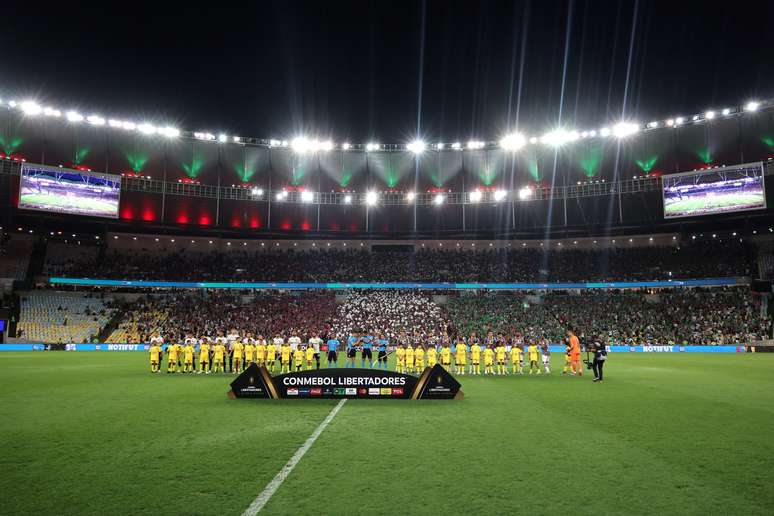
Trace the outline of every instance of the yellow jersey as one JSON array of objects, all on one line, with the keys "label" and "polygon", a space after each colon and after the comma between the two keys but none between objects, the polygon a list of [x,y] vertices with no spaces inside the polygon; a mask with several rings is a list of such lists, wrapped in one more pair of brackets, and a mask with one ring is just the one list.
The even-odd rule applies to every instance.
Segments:
[{"label": "yellow jersey", "polygon": [[233,346],[233,357],[241,360],[243,356],[244,352],[244,346],[240,341],[236,341]]},{"label": "yellow jersey", "polygon": [[455,352],[455,358],[457,362],[464,362],[467,357],[467,351],[465,343],[460,343],[456,345]]},{"label": "yellow jersey", "polygon": [[210,345],[203,342],[200,346],[200,362],[209,362],[209,359]]},{"label": "yellow jersey", "polygon": [[449,364],[451,359],[451,349],[448,347],[443,347],[441,350],[441,356],[442,364]]},{"label": "yellow jersey", "polygon": [[403,363],[405,359],[405,349],[401,347],[400,347],[395,350],[396,359],[397,363]]},{"label": "yellow jersey", "polygon": [[493,363],[494,355],[494,351],[490,348],[486,348],[484,351],[484,360],[486,365],[490,365]]},{"label": "yellow jersey", "polygon": [[[268,346],[262,343],[256,344],[256,359],[259,361],[263,361],[265,358],[269,360],[274,360],[276,356],[276,350],[273,344]],[[270,354],[271,358],[268,358]]]},{"label": "yellow jersey", "polygon": [[314,348],[311,346],[307,347],[307,348],[305,352],[306,356],[306,360],[310,362],[314,359]]},{"label": "yellow jersey", "polygon": [[281,361],[284,363],[289,363],[290,361],[291,353],[291,349],[289,345],[283,345],[280,347],[280,351]]},{"label": "yellow jersey", "polygon": [[514,345],[511,349],[511,354],[510,352],[511,360],[514,364],[519,362],[521,357],[522,351],[518,346]]},{"label": "yellow jersey", "polygon": [[154,344],[150,348],[150,358],[151,362],[158,362],[161,349],[160,347]]},{"label": "yellow jersey", "polygon": [[168,360],[170,361],[177,360],[178,352],[178,346],[176,345],[170,345],[167,350],[168,354]]},{"label": "yellow jersey", "polygon": [[255,346],[251,343],[247,343],[244,348],[245,352],[245,360],[251,362],[254,360],[255,350]]},{"label": "yellow jersey", "polygon": [[436,364],[437,360],[437,353],[435,347],[431,347],[427,350],[426,354],[428,366],[431,366]]},{"label": "yellow jersey", "polygon": [[405,360],[407,364],[413,364],[414,362],[414,349],[410,346],[408,346],[405,350]]},{"label": "yellow jersey", "polygon": [[214,357],[215,361],[223,361],[224,355],[226,351],[225,346],[222,344],[216,344],[214,348]]},{"label": "yellow jersey", "polygon": [[423,348],[419,347],[417,347],[414,351],[415,363],[418,364],[423,364],[424,362],[425,356],[425,352]]},{"label": "yellow jersey", "polygon": [[537,345],[530,345],[528,348],[529,361],[537,361],[539,357],[539,350]]},{"label": "yellow jersey", "polygon": [[194,350],[194,346],[189,344],[184,347],[184,356],[185,362],[189,363],[193,362]]},{"label": "yellow jersey", "polygon": [[[304,358],[304,353],[305,352],[300,349],[296,349],[293,354],[293,359],[296,364],[296,365],[300,365]],[[284,361],[284,352],[283,354],[283,363]]]},{"label": "yellow jersey", "polygon": [[473,344],[470,349],[471,357],[471,358],[474,363],[478,363],[480,361],[481,353],[481,347],[477,344]]},{"label": "yellow jersey", "polygon": [[504,346],[500,345],[495,348],[495,352],[497,361],[501,362],[505,361],[506,354],[506,350]]}]

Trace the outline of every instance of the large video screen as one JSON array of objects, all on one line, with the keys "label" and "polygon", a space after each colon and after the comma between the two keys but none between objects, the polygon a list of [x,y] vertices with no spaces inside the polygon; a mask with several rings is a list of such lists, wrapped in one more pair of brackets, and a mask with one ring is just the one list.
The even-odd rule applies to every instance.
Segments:
[{"label": "large video screen", "polygon": [[662,178],[663,186],[664,218],[671,218],[706,215],[760,209],[766,208],[763,168],[762,162],[734,167],[726,167],[709,170],[669,175]]},{"label": "large video screen", "polygon": [[88,173],[55,167],[25,164],[22,167],[20,183],[19,208],[71,214],[114,218],[118,218],[119,209],[121,176]]}]

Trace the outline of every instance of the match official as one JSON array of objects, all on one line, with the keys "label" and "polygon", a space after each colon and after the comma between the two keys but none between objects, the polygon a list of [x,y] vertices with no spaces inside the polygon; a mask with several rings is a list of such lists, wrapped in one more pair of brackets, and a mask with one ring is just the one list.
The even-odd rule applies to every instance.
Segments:
[{"label": "match official", "polygon": [[592,366],[595,378],[594,378],[593,382],[603,382],[603,367],[607,358],[607,352],[605,344],[601,338],[598,337],[593,340],[592,349],[594,356]]}]

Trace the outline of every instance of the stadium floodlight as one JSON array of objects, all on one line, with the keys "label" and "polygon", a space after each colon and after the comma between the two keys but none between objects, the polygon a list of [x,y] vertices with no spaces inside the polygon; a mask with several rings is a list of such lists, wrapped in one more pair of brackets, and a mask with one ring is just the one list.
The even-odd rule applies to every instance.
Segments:
[{"label": "stadium floodlight", "polygon": [[658,128],[659,124],[657,121],[652,121],[647,124],[647,127],[650,129]]},{"label": "stadium floodlight", "polygon": [[82,115],[75,111],[69,111],[66,113],[66,117],[69,122],[79,122],[83,121],[84,117]]},{"label": "stadium floodlight", "polygon": [[477,203],[481,201],[483,195],[481,191],[479,190],[475,190],[471,192],[470,191],[469,198],[470,202],[473,203]]},{"label": "stadium floodlight", "polygon": [[218,141],[221,143],[226,143],[228,139],[228,136],[225,134],[221,133],[218,137]]},{"label": "stadium floodlight", "polygon": [[468,141],[466,146],[468,150],[476,150],[484,148],[485,144],[485,142],[477,140],[471,140],[469,141]]},{"label": "stadium floodlight", "polygon": [[451,148],[454,150],[461,150],[462,147],[460,142],[455,142],[451,144]]},{"label": "stadium floodlight", "polygon": [[270,139],[269,142],[269,146],[272,147],[276,147],[280,146],[281,142],[278,140],[274,139]]},{"label": "stadium floodlight", "polygon": [[100,126],[105,125],[106,122],[104,118],[98,115],[91,115],[86,118],[87,122],[91,124],[91,125]]},{"label": "stadium floodlight", "polygon": [[149,135],[155,134],[157,129],[156,128],[156,127],[151,124],[147,123],[144,123],[137,126],[137,130],[144,134]]},{"label": "stadium floodlight", "polygon": [[161,128],[158,129],[159,134],[169,138],[174,138],[179,136],[180,134],[180,130],[176,128],[169,126]]},{"label": "stadium floodlight", "polygon": [[406,200],[410,202],[412,202],[414,201],[416,196],[415,192],[408,192],[406,196]]},{"label": "stadium floodlight", "polygon": [[502,201],[507,195],[507,191],[503,190],[496,190],[494,194],[494,199],[497,203],[498,202]]},{"label": "stadium floodlight", "polygon": [[600,129],[599,133],[601,137],[605,137],[609,136],[611,132],[609,128],[605,127],[604,127]]},{"label": "stadium floodlight", "polygon": [[136,124],[132,122],[128,121],[124,121],[123,123],[122,121],[122,128],[125,130],[135,130],[136,128]]},{"label": "stadium floodlight", "polygon": [[108,121],[108,125],[113,128],[121,128],[123,124],[123,122],[119,120],[113,119],[109,119]]},{"label": "stadium floodlight", "polygon": [[57,117],[61,117],[61,111],[58,110],[50,107],[46,107],[43,111],[45,116]]},{"label": "stadium floodlight", "polygon": [[597,133],[597,131],[595,130],[590,130],[589,133],[589,137],[596,137]]},{"label": "stadium floodlight", "polygon": [[691,120],[694,121],[698,121],[700,117],[698,116],[700,115],[696,115],[692,116]]},{"label": "stadium floodlight", "polygon": [[722,113],[723,116],[727,116],[731,113],[731,109],[729,108],[724,108],[721,113]]},{"label": "stadium floodlight", "polygon": [[241,137],[237,136],[233,136],[232,139],[234,143],[240,143],[241,141]]},{"label": "stadium floodlight", "polygon": [[576,131],[567,131],[563,129],[556,129],[543,135],[540,139],[542,143],[557,147],[564,145],[564,144],[578,139],[579,135]]},{"label": "stadium floodlight", "polygon": [[443,143],[437,143],[436,145],[436,149],[441,150],[443,150],[445,148],[445,144]]},{"label": "stadium floodlight", "polygon": [[521,189],[520,188],[518,195],[520,200],[525,200],[531,197],[532,195],[532,191],[529,187],[525,187]]},{"label": "stadium floodlight", "polygon": [[683,124],[685,120],[684,119],[683,117],[676,117],[674,121],[675,125],[678,126]]},{"label": "stadium floodlight", "polygon": [[351,204],[352,202],[352,195],[348,194],[344,196],[344,200],[343,198],[345,204]]},{"label": "stadium floodlight", "polygon": [[40,114],[44,109],[34,101],[23,101],[20,105],[21,109],[25,115],[34,116]]},{"label": "stadium floodlight", "polygon": [[9,102],[8,100],[8,105],[13,108],[15,108],[17,105],[16,101],[12,100],[10,100]]},{"label": "stadium floodlight", "polygon": [[365,197],[366,204],[369,206],[372,206],[376,204],[378,199],[378,195],[377,193],[373,191],[368,191]]},{"label": "stadium floodlight", "polygon": [[669,127],[673,127],[675,123],[674,119],[668,119],[665,123],[666,126]]},{"label": "stadium floodlight", "polygon": [[259,197],[263,196],[263,190],[259,188],[255,188],[255,187],[251,189],[251,194],[254,196]]},{"label": "stadium floodlight", "polygon": [[306,152],[310,150],[311,144],[309,140],[304,137],[296,137],[291,141],[290,145],[292,150],[297,153],[301,154]]},{"label": "stadium floodlight", "polygon": [[378,150],[380,148],[380,144],[376,143],[368,143],[366,146],[366,151],[368,151],[369,152]]},{"label": "stadium floodlight", "polygon": [[709,120],[714,119],[716,115],[715,111],[710,110],[705,113],[705,118]]},{"label": "stadium floodlight", "polygon": [[533,136],[533,137],[530,138],[529,141],[530,144],[537,144],[539,140],[538,138]]},{"label": "stadium floodlight", "polygon": [[756,101],[749,101],[745,106],[745,111],[753,112],[758,110],[760,103]]},{"label": "stadium floodlight", "polygon": [[325,152],[327,152],[333,150],[334,146],[333,142],[331,140],[327,140],[322,142],[319,144],[319,149]]},{"label": "stadium floodlight", "polygon": [[351,144],[347,142],[346,142],[342,144],[342,150],[349,150],[351,146]]},{"label": "stadium floodlight", "polygon": [[314,198],[314,194],[313,192],[304,190],[301,194],[301,198],[302,202],[307,202],[305,203],[313,202]]},{"label": "stadium floodlight", "polygon": [[425,151],[426,145],[424,141],[417,139],[408,144],[406,147],[408,150],[415,154],[420,154]]},{"label": "stadium floodlight", "polygon": [[287,198],[288,193],[286,192],[288,191],[282,190],[284,191],[277,192],[276,197],[275,195],[276,200],[281,202],[282,201]]},{"label": "stadium floodlight", "polygon": [[443,194],[439,193],[437,194],[436,194],[433,200],[433,201],[435,205],[441,205],[443,204],[445,200],[445,196]]},{"label": "stadium floodlight", "polygon": [[639,125],[635,123],[620,122],[613,127],[613,133],[616,137],[620,139],[625,138],[634,134],[639,131]]},{"label": "stadium floodlight", "polygon": [[517,151],[523,147],[526,143],[526,138],[522,134],[518,133],[512,133],[507,135],[500,140],[500,147],[506,150],[513,152]]}]

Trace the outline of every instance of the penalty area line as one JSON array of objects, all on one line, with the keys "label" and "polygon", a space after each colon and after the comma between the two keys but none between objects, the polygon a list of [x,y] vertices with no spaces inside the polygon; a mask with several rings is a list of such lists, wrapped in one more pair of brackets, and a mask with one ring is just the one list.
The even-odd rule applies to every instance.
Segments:
[{"label": "penalty area line", "polygon": [[244,516],[254,516],[262,509],[275,493],[319,436],[333,419],[348,399],[344,398],[337,404],[303,444],[257,497],[253,501],[247,509],[241,514]]}]

